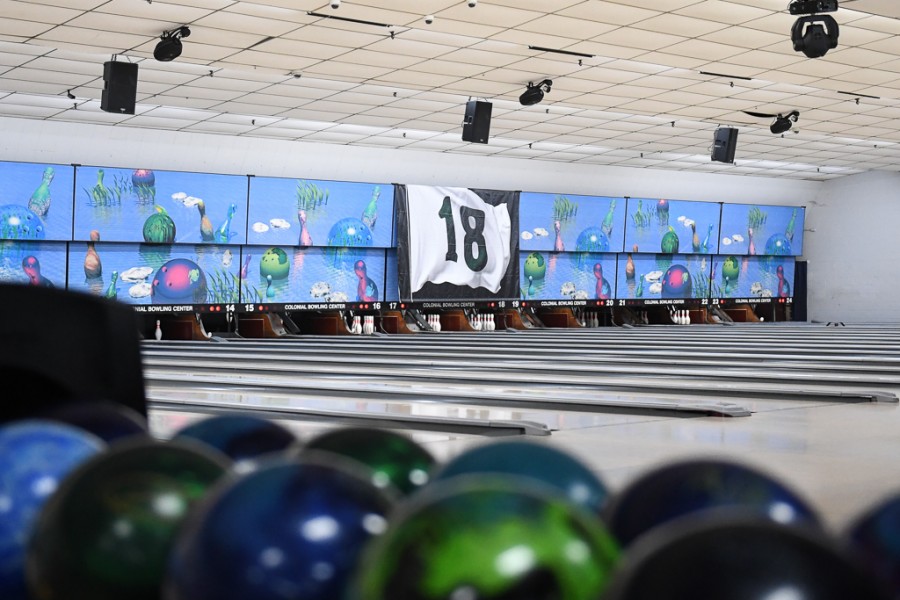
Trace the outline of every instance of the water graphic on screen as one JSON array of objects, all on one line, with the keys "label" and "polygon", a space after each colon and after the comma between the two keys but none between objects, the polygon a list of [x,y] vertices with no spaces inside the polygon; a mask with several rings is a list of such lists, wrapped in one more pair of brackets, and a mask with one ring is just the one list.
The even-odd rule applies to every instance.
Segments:
[{"label": "water graphic on screen", "polygon": [[72,239],[72,193],[74,176],[74,168],[70,166],[7,162],[0,162],[0,180],[3,184],[0,188],[0,239],[68,241]]},{"label": "water graphic on screen", "polygon": [[707,298],[710,287],[710,274],[713,257],[702,255],[670,255],[660,254],[652,255],[631,253],[619,258],[618,267],[616,298],[640,300],[653,299],[684,299]]},{"label": "water graphic on screen", "polygon": [[0,282],[53,287],[63,289],[66,285],[66,261],[67,245],[63,242],[44,242],[0,241]]},{"label": "water graphic on screen", "polygon": [[628,202],[625,233],[625,252],[680,254],[715,254],[718,250],[718,233],[721,205],[717,203],[630,198]]},{"label": "water graphic on screen", "polygon": [[719,255],[714,259],[711,293],[712,298],[768,298],[793,297],[795,258],[783,256],[757,256]]},{"label": "water graphic on screen", "polygon": [[521,250],[532,250],[562,252],[619,252],[623,250],[624,223],[627,200],[619,198],[523,192],[520,197],[520,221],[519,242]]},{"label": "water graphic on screen", "polygon": [[533,252],[520,252],[521,299],[526,300],[602,300],[614,298],[616,287],[616,254]]},{"label": "water graphic on screen", "polygon": [[723,208],[720,253],[738,255],[768,255],[801,256],[805,215],[805,209],[801,207],[781,206],[725,204]]}]

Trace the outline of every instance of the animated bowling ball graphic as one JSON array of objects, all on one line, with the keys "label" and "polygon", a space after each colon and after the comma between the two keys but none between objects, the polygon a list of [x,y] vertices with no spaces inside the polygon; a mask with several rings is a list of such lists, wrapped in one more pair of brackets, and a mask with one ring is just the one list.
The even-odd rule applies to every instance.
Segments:
[{"label": "animated bowling ball graphic", "polygon": [[132,175],[132,184],[136,187],[142,186],[145,187],[150,187],[155,185],[155,175],[152,170],[144,169],[136,169]]},{"label": "animated bowling ball graphic", "polygon": [[373,238],[371,230],[367,225],[357,218],[348,217],[340,220],[332,226],[329,232],[328,239],[328,245],[338,247],[367,247],[373,245]]},{"label": "animated bowling ball graphic", "polygon": [[149,216],[144,223],[142,232],[145,242],[152,243],[163,243],[170,244],[175,241],[176,233],[176,226],[172,219],[162,207],[156,206],[157,212]]},{"label": "animated bowling ball graphic", "polygon": [[792,254],[792,249],[790,241],[783,234],[777,233],[769,237],[765,246],[765,255],[771,255],[784,256]]},{"label": "animated bowling ball graphic", "polygon": [[547,264],[542,254],[538,252],[532,252],[527,257],[524,264],[524,274],[526,278],[530,278],[533,280],[540,280],[544,278],[546,274]]},{"label": "animated bowling ball graphic", "polygon": [[580,233],[576,241],[576,252],[609,252],[609,237],[598,227],[589,227]]},{"label": "animated bowling ball graphic", "polygon": [[151,288],[151,299],[154,304],[202,303],[207,302],[207,278],[197,263],[187,259],[177,258],[168,261],[159,268],[153,278]]},{"label": "animated bowling ball graphic", "polygon": [[740,262],[736,256],[728,256],[725,260],[722,266],[722,276],[724,280],[734,281],[738,279],[740,272]]},{"label": "animated bowling ball graphic", "polygon": [[657,202],[657,213],[663,215],[667,215],[669,212],[669,205],[668,200],[662,199]]},{"label": "animated bowling ball graphic", "polygon": [[688,298],[692,297],[692,278],[686,267],[682,265],[676,264],[670,267],[665,273],[662,279],[662,283],[661,298]]},{"label": "animated bowling ball graphic", "polygon": [[279,247],[274,247],[267,250],[261,258],[259,267],[260,275],[264,278],[271,276],[273,280],[282,280],[288,277],[290,270],[290,262],[286,252]]},{"label": "animated bowling ball graphic", "polygon": [[41,240],[45,238],[45,227],[39,216],[24,206],[16,205],[5,205],[0,207],[0,239]]},{"label": "animated bowling ball graphic", "polygon": [[661,252],[668,254],[673,254],[678,252],[680,243],[679,239],[674,229],[670,226],[668,231],[663,236],[661,240]]}]

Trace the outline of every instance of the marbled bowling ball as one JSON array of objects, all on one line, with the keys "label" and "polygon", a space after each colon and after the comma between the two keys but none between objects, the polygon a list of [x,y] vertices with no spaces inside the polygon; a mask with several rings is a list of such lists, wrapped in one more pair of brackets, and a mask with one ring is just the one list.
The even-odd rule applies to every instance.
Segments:
[{"label": "marbled bowling ball", "polygon": [[675,264],[668,268],[661,280],[662,285],[661,298],[688,298],[692,297],[692,278],[687,268],[679,264]]},{"label": "marbled bowling ball", "polygon": [[144,169],[137,169],[132,174],[132,184],[136,187],[150,187],[155,185],[155,175],[152,170]]},{"label": "marbled bowling ball", "polygon": [[358,600],[509,599],[525,598],[571,600],[597,600],[606,586],[619,555],[618,546],[597,518],[548,489],[521,479],[492,475],[486,476],[473,475],[437,483],[416,495],[392,519],[387,532],[369,545],[357,570],[351,597]]},{"label": "marbled bowling ball", "polygon": [[524,274],[526,278],[530,278],[535,281],[543,279],[545,277],[547,268],[547,263],[543,255],[538,252],[532,252],[526,257],[524,264]]},{"label": "marbled bowling ball", "polygon": [[219,488],[200,510],[192,513],[171,556],[163,598],[167,600],[337,600],[357,598],[346,593],[349,579],[366,544],[385,531],[393,500],[365,480],[351,464],[335,456],[321,454],[316,460],[308,457],[300,461],[274,461]]},{"label": "marbled bowling ball", "polygon": [[175,538],[191,509],[230,466],[224,455],[207,451],[198,445],[141,440],[121,442],[90,459],[70,474],[45,505],[37,520],[27,553],[26,576],[33,600],[159,600],[162,580]]},{"label": "marbled bowling ball", "polygon": [[151,243],[170,244],[174,242],[176,237],[176,226],[172,218],[164,211],[158,211],[150,216],[145,221],[142,230],[142,234],[145,242]]},{"label": "marbled bowling ball", "polygon": [[43,420],[26,420],[0,426],[0,598],[7,600],[27,600],[24,571],[26,544],[40,510],[62,481],[75,467],[105,448],[105,443],[88,432],[70,426]]},{"label": "marbled bowling ball", "polygon": [[792,254],[791,242],[783,234],[777,233],[769,237],[765,246],[765,254],[772,256],[787,256]]},{"label": "marbled bowling ball", "polygon": [[39,216],[24,206],[16,205],[5,205],[0,207],[0,239],[41,240],[45,238],[45,225]]},{"label": "marbled bowling ball", "polygon": [[331,227],[328,236],[328,245],[338,247],[369,247],[373,245],[373,236],[370,228],[364,223],[360,219],[349,217],[340,220]]},{"label": "marbled bowling ball", "polygon": [[740,260],[735,256],[728,256],[724,261],[722,265],[722,278],[731,281],[735,281],[738,279],[740,272]]},{"label": "marbled bowling ball", "polygon": [[179,430],[173,439],[194,441],[208,445],[225,454],[244,468],[250,467],[259,459],[285,450],[297,442],[296,437],[288,430],[275,422],[252,415],[233,414],[215,416],[200,420]]},{"label": "marbled bowling ball", "polygon": [[203,303],[207,301],[207,279],[201,268],[194,262],[188,259],[178,258],[168,261],[159,268],[153,277],[151,287],[151,299],[154,304],[190,303]]},{"label": "marbled bowling ball", "polygon": [[680,241],[676,232],[670,227],[668,231],[662,236],[660,245],[662,253],[671,254],[677,253],[679,251]]},{"label": "marbled bowling ball", "polygon": [[582,231],[577,238],[575,252],[609,252],[609,239],[606,233],[603,232],[600,227],[589,227]]},{"label": "marbled bowling ball", "polygon": [[282,280],[288,278],[290,271],[290,261],[286,252],[281,247],[271,247],[261,256],[259,269],[260,275],[264,278],[271,276],[273,280]]}]

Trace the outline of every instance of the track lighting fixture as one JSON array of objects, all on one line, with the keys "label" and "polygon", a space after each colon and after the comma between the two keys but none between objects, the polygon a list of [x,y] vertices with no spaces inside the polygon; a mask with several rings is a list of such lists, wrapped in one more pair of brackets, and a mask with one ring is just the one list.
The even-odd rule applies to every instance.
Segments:
[{"label": "track lighting fixture", "polygon": [[157,45],[154,51],[154,58],[161,62],[169,62],[180,56],[182,52],[182,44],[181,39],[189,36],[191,32],[187,26],[182,26],[174,30],[165,32],[160,36],[160,41]]},{"label": "track lighting fixture", "polygon": [[519,99],[521,105],[526,106],[534,105],[540,103],[543,99],[545,93],[549,93],[551,89],[552,83],[551,79],[546,79],[537,84],[530,82],[527,85],[526,91],[522,93]]},{"label": "track lighting fixture", "polygon": [[776,115],[749,111],[741,111],[748,115],[757,118],[770,118],[774,119],[770,127],[770,131],[776,135],[784,133],[791,130],[793,123],[798,122],[800,111],[794,110],[785,115],[779,114]]},{"label": "track lighting fixture", "polygon": [[793,0],[789,6],[789,12],[793,15],[809,15],[800,17],[792,26],[791,37],[794,50],[802,53],[810,58],[819,58],[825,55],[829,50],[838,47],[839,27],[837,21],[829,15],[817,15],[817,13],[838,11],[838,0]]}]

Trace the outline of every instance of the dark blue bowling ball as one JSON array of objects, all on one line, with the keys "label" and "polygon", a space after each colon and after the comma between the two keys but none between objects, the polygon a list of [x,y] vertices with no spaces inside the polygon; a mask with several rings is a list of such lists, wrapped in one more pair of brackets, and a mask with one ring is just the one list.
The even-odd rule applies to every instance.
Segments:
[{"label": "dark blue bowling ball", "polygon": [[619,542],[626,546],[643,534],[662,524],[684,516],[711,510],[725,510],[764,516],[780,523],[791,524],[797,523],[818,524],[819,520],[814,510],[790,489],[773,478],[750,467],[725,460],[700,459],[676,462],[653,469],[636,479],[612,499],[605,515],[606,520]]},{"label": "dark blue bowling ball", "polygon": [[546,444],[517,440],[490,443],[469,449],[448,462],[435,476],[437,482],[463,475],[480,474],[502,474],[529,478],[551,487],[560,492],[569,500],[595,514],[599,513],[609,496],[606,486],[591,470],[571,455]]},{"label": "dark blue bowling ball", "polygon": [[220,488],[200,511],[193,513],[172,554],[163,597],[167,600],[270,600],[292,598],[308,600],[338,600],[343,599],[348,579],[365,544],[385,530],[392,500],[353,469],[355,464],[324,453],[315,458],[310,455],[301,461],[272,461]]},{"label": "dark blue bowling ball", "polygon": [[297,442],[297,438],[290,431],[274,422],[252,415],[242,415],[232,414],[207,418],[187,426],[176,433],[173,439],[197,441],[212,446],[236,462],[238,467],[247,466],[248,461],[255,461],[268,454],[280,452],[290,447]]},{"label": "dark blue bowling ball", "polygon": [[695,517],[661,527],[636,543],[628,551],[602,600],[887,600],[873,580],[843,554],[823,532],[808,528],[789,527],[760,517],[726,517],[720,514],[712,517]]},{"label": "dark blue bowling ball", "polygon": [[92,433],[108,443],[124,439],[134,435],[149,435],[147,421],[142,415],[129,407],[117,403],[96,401],[79,401],[58,405],[41,414],[41,418],[64,423],[83,429]]},{"label": "dark blue bowling ball", "polygon": [[63,424],[42,420],[25,420],[0,426],[0,598],[7,600],[23,600],[27,598],[24,573],[26,545],[36,519],[48,498],[53,494],[63,479],[78,465],[104,449],[104,442],[88,432]]},{"label": "dark blue bowling ball", "polygon": [[881,581],[892,591],[895,598],[900,597],[900,496],[893,496],[881,502],[856,519],[849,529],[846,536],[851,549],[860,559],[870,573]]}]

